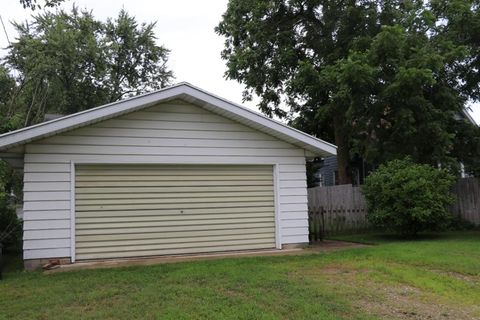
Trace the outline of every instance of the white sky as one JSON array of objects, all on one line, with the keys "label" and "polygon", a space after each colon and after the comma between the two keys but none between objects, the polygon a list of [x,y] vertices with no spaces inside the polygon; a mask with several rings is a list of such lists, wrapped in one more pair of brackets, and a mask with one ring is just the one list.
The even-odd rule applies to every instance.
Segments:
[{"label": "white sky", "polygon": [[[175,74],[175,82],[187,81],[201,88],[227,99],[253,109],[258,110],[253,102],[242,103],[242,94],[243,86],[234,81],[226,80],[223,76],[225,69],[225,63],[220,57],[224,39],[216,34],[214,30],[227,6],[228,0],[130,0],[81,0],[67,1],[60,7],[70,9],[74,3],[80,8],[86,8],[93,11],[95,17],[104,20],[109,17],[116,17],[119,11],[123,8],[130,14],[135,16],[138,22],[157,22],[156,33],[159,43],[170,49],[169,67]],[[23,9],[18,0],[0,0],[0,13],[11,41],[17,36],[9,21],[23,21],[29,18],[32,13],[30,9]],[[480,122],[480,105],[474,105],[472,115],[479,124]],[[0,48],[5,48],[8,44],[6,37],[2,29],[0,29]],[[5,54],[5,50],[1,50],[0,54]]]}]

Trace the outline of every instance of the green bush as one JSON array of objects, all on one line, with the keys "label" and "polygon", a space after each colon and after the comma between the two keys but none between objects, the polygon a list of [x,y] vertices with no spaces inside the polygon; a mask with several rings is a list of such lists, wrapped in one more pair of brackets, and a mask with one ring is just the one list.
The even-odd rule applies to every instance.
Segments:
[{"label": "green bush", "polygon": [[22,221],[17,216],[15,208],[17,199],[13,195],[14,191],[18,193],[17,186],[19,185],[18,178],[7,164],[0,160],[0,245],[7,247],[16,247],[20,242],[22,235]]},{"label": "green bush", "polygon": [[0,244],[7,248],[16,248],[18,247],[22,237],[22,220],[19,219],[14,209],[10,206],[1,206],[0,211]]},{"label": "green bush", "polygon": [[429,165],[417,164],[407,158],[403,160],[395,160],[382,165],[368,177],[362,191],[366,198],[368,209],[367,219],[375,227],[399,233],[405,236],[414,236],[419,232],[428,230],[435,231],[446,229],[452,217],[448,210],[448,205],[452,203],[454,199],[450,191],[455,178],[445,170],[435,168]]}]

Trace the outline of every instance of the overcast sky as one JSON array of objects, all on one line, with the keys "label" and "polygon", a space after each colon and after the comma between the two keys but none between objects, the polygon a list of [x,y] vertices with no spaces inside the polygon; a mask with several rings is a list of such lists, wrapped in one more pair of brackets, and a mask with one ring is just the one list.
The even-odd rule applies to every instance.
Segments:
[{"label": "overcast sky", "polygon": [[[218,23],[227,5],[228,0],[209,0],[205,1],[193,0],[78,0],[74,1],[67,1],[60,7],[70,9],[74,2],[78,7],[92,10],[95,17],[104,20],[109,17],[115,17],[123,7],[130,14],[135,16],[139,22],[157,22],[156,31],[158,42],[171,50],[169,61],[169,67],[175,74],[175,82],[187,81],[201,88],[232,101],[257,110],[254,102],[242,103],[242,94],[243,86],[234,81],[226,80],[223,76],[225,69],[225,63],[220,57],[220,53],[223,47],[223,38],[214,33],[214,28]],[[20,21],[28,19],[32,13],[30,9],[23,9],[18,0],[1,0],[0,14],[4,22],[11,41],[17,36],[9,21]],[[2,29],[0,29],[0,47],[5,48],[8,44],[6,37]],[[473,116],[480,124],[480,106],[473,106]],[[6,50],[1,50],[0,54],[4,54]]]}]

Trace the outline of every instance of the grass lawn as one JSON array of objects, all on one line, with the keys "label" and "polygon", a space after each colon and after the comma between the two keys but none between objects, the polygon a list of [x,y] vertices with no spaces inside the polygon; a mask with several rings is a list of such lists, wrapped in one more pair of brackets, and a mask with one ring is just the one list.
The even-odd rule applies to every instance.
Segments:
[{"label": "grass lawn", "polygon": [[367,247],[297,256],[234,258],[213,261],[189,262],[151,266],[76,271],[46,275],[41,273],[7,272],[0,284],[0,319],[180,319],[435,319],[480,319],[480,232],[463,232],[428,237],[415,241],[404,241],[374,236],[349,236],[349,240],[381,244]]}]

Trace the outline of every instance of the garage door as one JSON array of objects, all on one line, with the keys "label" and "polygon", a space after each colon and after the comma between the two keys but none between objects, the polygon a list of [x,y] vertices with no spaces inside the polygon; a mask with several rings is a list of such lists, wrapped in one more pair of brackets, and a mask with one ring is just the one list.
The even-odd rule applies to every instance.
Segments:
[{"label": "garage door", "polygon": [[236,166],[200,165],[196,166],[162,165],[77,165],[75,186],[76,244],[76,260],[95,259],[213,252],[220,251],[275,248],[275,230],[273,176],[272,166]]}]

